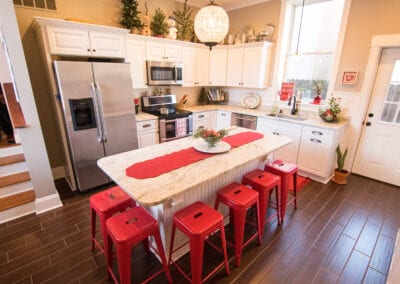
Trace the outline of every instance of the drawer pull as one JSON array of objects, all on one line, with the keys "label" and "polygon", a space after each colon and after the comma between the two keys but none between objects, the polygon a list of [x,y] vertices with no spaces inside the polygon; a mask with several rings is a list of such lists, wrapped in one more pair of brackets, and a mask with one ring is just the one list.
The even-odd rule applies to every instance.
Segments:
[{"label": "drawer pull", "polygon": [[151,124],[145,124],[141,127],[144,128],[152,127],[151,126]]},{"label": "drawer pull", "polygon": [[318,131],[312,131],[312,134],[321,135],[322,137],[323,133],[319,131]]},{"label": "drawer pull", "polygon": [[321,140],[312,138],[309,140],[314,143],[321,143]]},{"label": "drawer pull", "polygon": [[206,116],[202,115],[199,115],[198,118],[204,118]]}]

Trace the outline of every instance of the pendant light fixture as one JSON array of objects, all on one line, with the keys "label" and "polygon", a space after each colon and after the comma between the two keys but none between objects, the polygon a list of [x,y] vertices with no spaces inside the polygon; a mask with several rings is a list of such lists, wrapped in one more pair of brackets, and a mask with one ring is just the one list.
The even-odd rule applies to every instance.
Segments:
[{"label": "pendant light fixture", "polygon": [[210,3],[206,6],[199,10],[195,17],[194,24],[195,33],[199,40],[205,44],[205,45],[210,47],[210,49],[224,39],[227,34],[229,27],[229,19],[227,14],[225,10],[216,4],[215,4],[213,0],[210,0]]}]

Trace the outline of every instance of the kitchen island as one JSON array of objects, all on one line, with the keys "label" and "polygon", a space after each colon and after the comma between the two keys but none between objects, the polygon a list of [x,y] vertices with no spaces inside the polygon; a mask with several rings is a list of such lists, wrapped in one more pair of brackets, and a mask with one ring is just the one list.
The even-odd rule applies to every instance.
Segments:
[{"label": "kitchen island", "polygon": [[[169,244],[173,215],[177,211],[196,201],[201,200],[213,206],[216,193],[220,188],[233,181],[240,182],[243,175],[249,171],[258,168],[262,168],[267,158],[268,154],[291,142],[290,138],[282,136],[270,135],[265,135],[262,138],[232,149],[227,152],[215,155],[180,168],[151,178],[140,179],[127,176],[126,169],[134,164],[170,154],[180,150],[189,148],[201,141],[191,137],[176,140],[106,157],[98,160],[98,166],[118,185],[140,204],[148,209],[158,221],[166,252],[169,252]],[[235,128],[229,131],[229,135],[250,131],[247,129]],[[177,234],[176,239],[177,245],[185,240],[183,235]]]}]

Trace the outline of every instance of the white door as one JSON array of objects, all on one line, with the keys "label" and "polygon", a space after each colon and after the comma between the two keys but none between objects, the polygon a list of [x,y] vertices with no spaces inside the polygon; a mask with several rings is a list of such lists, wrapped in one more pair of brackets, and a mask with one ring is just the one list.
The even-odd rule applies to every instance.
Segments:
[{"label": "white door", "polygon": [[363,129],[361,140],[356,155],[353,172],[365,176],[382,181],[400,186],[400,149],[399,145],[400,137],[400,48],[394,48],[392,49],[386,49],[383,51],[375,83]]}]

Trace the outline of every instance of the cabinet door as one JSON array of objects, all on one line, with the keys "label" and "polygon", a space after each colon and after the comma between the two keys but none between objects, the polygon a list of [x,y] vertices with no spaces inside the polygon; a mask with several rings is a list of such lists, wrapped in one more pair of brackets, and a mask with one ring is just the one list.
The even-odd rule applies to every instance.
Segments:
[{"label": "cabinet door", "polygon": [[95,31],[90,31],[89,33],[91,45],[92,52],[92,56],[100,57],[104,57],[125,58],[125,36],[120,34],[114,33],[103,32]]},{"label": "cabinet door", "polygon": [[181,62],[182,58],[181,57],[181,46],[177,44],[170,44],[166,43],[164,47],[164,59],[169,60],[167,61]]},{"label": "cabinet door", "polygon": [[126,61],[130,63],[131,75],[133,88],[147,88],[146,63],[146,52],[145,41],[133,39],[127,39],[126,45],[127,53],[127,57]]},{"label": "cabinet door", "polygon": [[86,30],[71,29],[51,26],[47,26],[47,35],[49,44],[50,54],[64,55],[91,56],[91,47],[89,39],[88,31]]},{"label": "cabinet door", "polygon": [[307,172],[309,172],[322,177],[326,177],[329,173],[329,167],[331,151],[330,152],[331,143],[314,137],[307,136],[302,138],[299,153],[298,160],[298,164],[299,168]]},{"label": "cabinet door", "polygon": [[196,53],[195,48],[191,47],[186,47],[182,48],[182,53],[183,73],[183,86],[194,86],[196,83]]},{"label": "cabinet door", "polygon": [[210,117],[209,112],[201,112],[197,113],[194,113],[193,116],[193,131],[195,131],[199,128],[212,129],[210,121]]},{"label": "cabinet door", "polygon": [[154,145],[159,143],[158,125],[158,121],[156,120],[150,120],[148,121],[143,121],[137,122],[137,128],[138,144],[139,148]]},{"label": "cabinet door", "polygon": [[266,62],[264,62],[263,57],[263,47],[254,47],[252,48],[243,48],[243,67],[242,80],[243,86],[248,87],[265,87],[265,66]]},{"label": "cabinet door", "polygon": [[146,55],[148,60],[159,61],[161,61],[166,59],[164,53],[164,45],[162,42],[152,41],[148,40],[150,41],[146,41]]},{"label": "cabinet door", "polygon": [[217,113],[217,119],[216,130],[227,129],[231,127],[231,112],[222,111],[218,110]]},{"label": "cabinet door", "polygon": [[195,66],[196,70],[196,80],[197,84],[195,85],[204,86],[208,86],[209,84],[209,50],[205,48],[196,48],[196,62]]},{"label": "cabinet door", "polygon": [[230,86],[242,86],[242,79],[243,57],[243,49],[233,48],[235,49],[228,49],[228,53],[227,72],[227,85]]},{"label": "cabinet door", "polygon": [[210,69],[210,85],[215,86],[222,86],[226,85],[227,81],[227,48],[225,47],[223,48],[213,48],[211,52],[210,53],[210,65],[209,63]]}]

